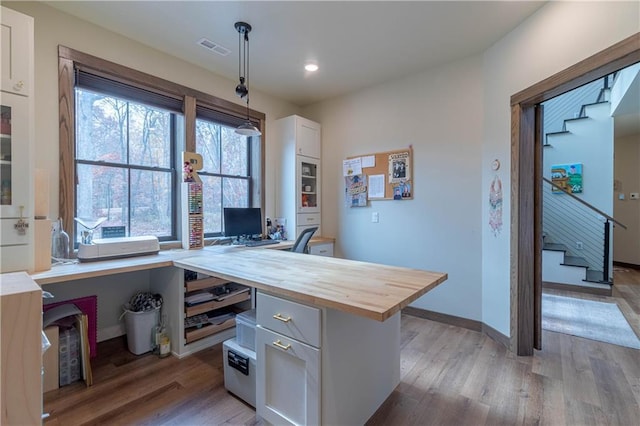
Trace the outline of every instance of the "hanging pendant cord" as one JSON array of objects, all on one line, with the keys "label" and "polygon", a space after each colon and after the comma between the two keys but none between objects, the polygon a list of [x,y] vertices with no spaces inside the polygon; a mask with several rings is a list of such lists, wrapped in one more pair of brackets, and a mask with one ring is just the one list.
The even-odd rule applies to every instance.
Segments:
[{"label": "hanging pendant cord", "polygon": [[241,47],[242,37],[241,33],[239,32],[238,51],[238,72],[239,78],[242,77],[241,72],[242,57],[241,55],[242,51]]}]

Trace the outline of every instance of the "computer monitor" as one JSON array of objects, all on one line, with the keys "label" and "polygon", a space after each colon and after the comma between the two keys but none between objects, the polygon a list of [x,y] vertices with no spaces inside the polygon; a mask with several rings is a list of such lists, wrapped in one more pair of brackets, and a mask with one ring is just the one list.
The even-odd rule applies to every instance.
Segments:
[{"label": "computer monitor", "polygon": [[230,208],[224,207],[224,234],[228,237],[235,237],[239,239],[242,237],[251,238],[252,236],[262,234],[262,223],[261,208]]}]

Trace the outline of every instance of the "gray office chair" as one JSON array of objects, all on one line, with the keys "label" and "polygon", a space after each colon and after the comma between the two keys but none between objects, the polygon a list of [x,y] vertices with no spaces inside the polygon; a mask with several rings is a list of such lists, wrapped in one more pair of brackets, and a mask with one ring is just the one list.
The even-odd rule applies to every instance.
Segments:
[{"label": "gray office chair", "polygon": [[294,252],[303,253],[308,253],[307,247],[308,243],[312,236],[319,227],[313,227],[311,228],[307,228],[302,231],[299,235],[295,242],[290,251]]}]

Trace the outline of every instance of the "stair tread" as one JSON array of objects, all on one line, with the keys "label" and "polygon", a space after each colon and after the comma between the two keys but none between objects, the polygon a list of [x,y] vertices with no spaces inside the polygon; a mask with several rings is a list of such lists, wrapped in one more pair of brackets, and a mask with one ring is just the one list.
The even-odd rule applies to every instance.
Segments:
[{"label": "stair tread", "polygon": [[612,284],[612,283],[603,279],[603,272],[590,269],[586,271],[586,278],[582,281],[589,282],[605,284]]},{"label": "stair tread", "polygon": [[587,116],[581,116],[579,117],[569,118],[564,120],[564,122],[576,121],[581,120],[588,119],[591,117]]},{"label": "stair tread", "polygon": [[565,256],[562,265],[571,266],[584,267],[588,269],[589,265],[585,259],[581,257],[573,256]]},{"label": "stair tread", "polygon": [[572,132],[565,130],[562,131],[550,132],[546,133],[547,136],[552,135],[567,134]]},{"label": "stair tread", "polygon": [[568,250],[567,246],[563,244],[553,243],[545,243],[543,246],[543,250],[558,251],[564,251],[564,252],[568,251]]},{"label": "stair tread", "polygon": [[587,103],[582,105],[582,107],[586,107],[590,106],[599,105],[603,104],[610,103],[610,101],[597,101],[599,102]]}]

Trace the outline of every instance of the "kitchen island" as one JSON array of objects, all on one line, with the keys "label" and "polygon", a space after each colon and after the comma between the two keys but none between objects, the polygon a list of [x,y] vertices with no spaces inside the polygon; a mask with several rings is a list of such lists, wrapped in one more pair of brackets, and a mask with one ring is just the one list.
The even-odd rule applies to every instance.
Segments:
[{"label": "kitchen island", "polygon": [[447,279],[447,274],[421,270],[272,250],[244,250],[237,252],[197,256],[174,260],[175,266],[243,284],[257,289],[257,373],[256,408],[257,414],[273,424],[364,424],[400,382],[400,310]]}]

